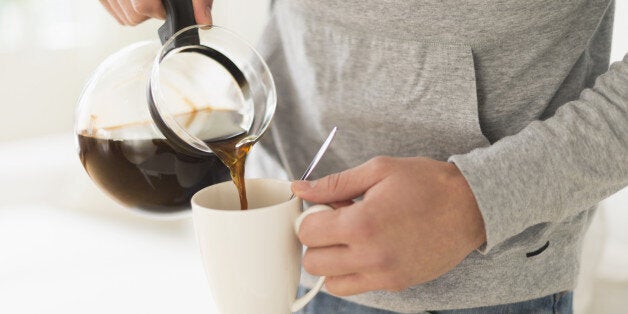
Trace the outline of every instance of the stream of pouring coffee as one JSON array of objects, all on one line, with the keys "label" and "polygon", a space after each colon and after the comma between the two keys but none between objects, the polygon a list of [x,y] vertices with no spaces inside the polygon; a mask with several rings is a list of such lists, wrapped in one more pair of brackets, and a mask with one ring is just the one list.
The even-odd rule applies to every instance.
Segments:
[{"label": "stream of pouring coffee", "polygon": [[[192,101],[184,97],[181,99],[191,108],[190,112],[183,115],[175,115],[178,122],[193,133],[199,132],[199,137],[207,140],[203,140],[229,170],[232,179],[238,191],[240,201],[241,209],[246,210],[248,206],[245,183],[244,179],[246,159],[253,143],[252,141],[238,146],[239,142],[248,135],[246,131],[239,127],[238,122],[233,122],[242,120],[242,114],[234,110],[224,109],[218,109],[210,107],[198,108]],[[209,140],[217,137],[216,131],[219,134],[233,134],[232,136],[222,137],[218,140]],[[208,129],[204,127],[209,124],[214,128]]]},{"label": "stream of pouring coffee", "polygon": [[248,209],[248,203],[246,193],[246,189],[244,177],[245,171],[245,165],[246,159],[253,143],[251,142],[238,146],[237,145],[239,141],[246,137],[247,133],[242,133],[224,140],[208,142],[206,143],[218,157],[227,167],[230,171],[232,179],[238,190],[240,200],[241,210],[245,210]]}]

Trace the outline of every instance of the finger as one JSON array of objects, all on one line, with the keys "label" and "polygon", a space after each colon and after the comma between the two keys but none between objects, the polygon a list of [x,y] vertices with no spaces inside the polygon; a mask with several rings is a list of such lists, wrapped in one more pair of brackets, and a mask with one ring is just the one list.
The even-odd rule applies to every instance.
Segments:
[{"label": "finger", "polygon": [[114,17],[119,24],[124,24],[124,22],[118,17],[116,12],[113,9],[107,0],[100,0],[100,2],[110,15]]},{"label": "finger", "polygon": [[343,222],[340,216],[342,209],[336,210],[327,210],[318,212],[311,214],[304,218],[299,229],[298,237],[302,244],[310,248],[347,244],[349,235],[349,228],[345,227]]},{"label": "finger", "polygon": [[213,0],[192,0],[194,11],[195,19],[197,24],[201,24],[212,25],[212,20],[211,11],[213,3]]},{"label": "finger", "polygon": [[344,245],[336,245],[338,246],[333,246],[318,248],[308,248],[303,257],[303,267],[309,274],[317,276],[336,276],[350,274],[356,272],[359,266],[356,259],[351,256],[352,255],[350,249]]},{"label": "finger", "polygon": [[130,26],[134,26],[148,19],[148,16],[138,13],[133,6],[133,5],[130,1],[126,0],[118,0],[118,2],[124,13],[128,22]]},{"label": "finger", "polygon": [[293,192],[299,197],[307,201],[324,204],[354,199],[363,194],[370,188],[382,179],[391,166],[388,158],[382,157],[374,159],[356,167],[337,173],[329,175],[315,181],[295,181],[292,185]]},{"label": "finger", "polygon": [[131,3],[135,11],[140,14],[154,18],[161,19],[165,19],[166,13],[162,3],[160,0],[132,0]]},{"label": "finger", "polygon": [[129,25],[129,21],[127,20],[123,10],[117,0],[109,0],[108,2],[111,8],[114,12],[117,18],[122,22],[121,24],[125,25]]},{"label": "finger", "polygon": [[377,284],[371,281],[365,276],[359,273],[350,274],[337,276],[326,277],[325,286],[326,290],[330,293],[337,296],[348,296],[375,290],[379,288]]}]

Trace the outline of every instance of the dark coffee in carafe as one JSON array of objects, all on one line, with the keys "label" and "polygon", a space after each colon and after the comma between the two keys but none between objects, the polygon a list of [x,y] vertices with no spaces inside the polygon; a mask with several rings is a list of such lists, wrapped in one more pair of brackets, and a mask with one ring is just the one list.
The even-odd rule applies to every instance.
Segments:
[{"label": "dark coffee in carafe", "polygon": [[[141,136],[132,136],[150,125],[147,121],[132,124],[103,128],[96,132],[78,131],[78,143],[80,160],[92,180],[112,197],[127,206],[155,213],[175,213],[189,209],[191,197],[199,190],[210,185],[230,180],[230,170],[214,155],[199,157],[191,156],[173,149],[164,138],[145,138]],[[191,118],[186,115],[179,117],[184,121]],[[199,114],[195,112],[189,115]]]},{"label": "dark coffee in carafe", "polygon": [[207,186],[229,180],[230,176],[229,171],[215,155],[201,158],[189,156],[175,151],[162,139],[120,140],[98,138],[79,134],[78,139],[80,150],[80,159],[89,175],[101,188],[108,192],[111,196],[127,206],[157,213],[171,213],[189,209],[189,202],[194,193]]}]

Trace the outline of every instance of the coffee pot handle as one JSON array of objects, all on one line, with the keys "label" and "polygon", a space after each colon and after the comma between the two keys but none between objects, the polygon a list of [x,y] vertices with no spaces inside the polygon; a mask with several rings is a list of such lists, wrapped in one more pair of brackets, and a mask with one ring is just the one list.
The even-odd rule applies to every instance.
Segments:
[{"label": "coffee pot handle", "polygon": [[[321,275],[311,290],[301,297],[297,299],[292,303],[291,308],[291,312],[296,312],[303,308],[307,303],[309,303],[322,288],[325,282],[326,277]],[[325,205],[314,205],[305,211],[299,216],[295,222],[295,231],[297,235],[301,224],[304,218],[311,214],[322,211],[329,210],[333,210],[333,208],[329,206]]]},{"label": "coffee pot handle", "polygon": [[[162,0],[166,13],[165,23],[158,29],[158,34],[162,44],[165,44],[167,40],[179,31],[185,28],[196,24],[193,7],[192,0]],[[184,36],[178,36],[176,39],[172,48],[191,45],[198,45],[200,41],[198,36],[198,32],[192,30]]]}]

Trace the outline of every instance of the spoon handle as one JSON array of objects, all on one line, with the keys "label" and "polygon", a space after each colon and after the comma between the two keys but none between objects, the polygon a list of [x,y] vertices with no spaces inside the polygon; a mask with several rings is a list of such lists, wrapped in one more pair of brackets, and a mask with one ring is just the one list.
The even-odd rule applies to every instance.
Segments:
[{"label": "spoon handle", "polygon": [[[335,135],[337,130],[337,129],[336,125],[334,127],[320,148],[307,168],[299,180],[306,180],[312,172],[324,154],[331,143]],[[290,199],[294,198],[294,194],[292,194],[290,198]]]},{"label": "spoon handle", "polygon": [[322,145],[309,165],[304,173],[299,180],[303,180],[307,179],[323,156],[333,139],[337,130],[337,127],[334,127]]}]

